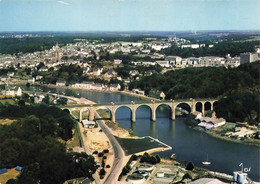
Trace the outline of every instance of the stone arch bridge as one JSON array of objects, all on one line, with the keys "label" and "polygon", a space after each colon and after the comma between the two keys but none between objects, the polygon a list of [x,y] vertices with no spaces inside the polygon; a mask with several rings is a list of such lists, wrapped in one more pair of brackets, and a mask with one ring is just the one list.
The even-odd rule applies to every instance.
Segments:
[{"label": "stone arch bridge", "polygon": [[156,110],[159,106],[164,105],[168,106],[169,107],[171,112],[171,117],[170,117],[173,121],[175,118],[175,111],[177,106],[181,104],[185,104],[188,105],[191,111],[192,112],[196,111],[196,107],[200,104],[201,111],[204,116],[204,114],[206,105],[208,106],[208,110],[213,110],[214,103],[215,104],[218,100],[216,99],[179,99],[181,100],[157,101],[151,100],[151,102],[147,101],[143,102],[136,102],[130,101],[132,102],[114,103],[112,102],[108,104],[80,104],[67,106],[63,106],[62,109],[68,109],[70,112],[75,111],[79,111],[79,120],[82,121],[82,114],[85,110],[89,112],[89,120],[92,121],[95,119],[95,114],[96,110],[103,108],[105,108],[109,110],[111,114],[111,121],[115,122],[116,118],[116,110],[121,107],[124,106],[129,108],[131,112],[131,121],[134,122],[136,121],[136,110],[141,106],[147,106],[150,108],[151,112],[151,119],[152,121],[156,121]]}]

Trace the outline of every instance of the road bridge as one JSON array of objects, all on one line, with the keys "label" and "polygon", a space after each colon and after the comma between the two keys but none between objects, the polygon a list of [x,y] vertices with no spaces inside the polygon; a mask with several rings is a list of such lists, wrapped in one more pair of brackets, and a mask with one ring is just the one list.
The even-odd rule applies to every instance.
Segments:
[{"label": "road bridge", "polygon": [[182,104],[186,104],[190,109],[190,111],[188,112],[201,111],[204,116],[205,112],[205,108],[207,110],[213,110],[213,109],[214,104],[219,100],[215,99],[195,99],[189,98],[191,99],[180,99],[176,100],[158,101],[151,100],[150,102],[148,101],[141,101],[133,102],[135,101],[128,102],[116,103],[112,102],[107,104],[79,104],[62,107],[62,109],[66,109],[70,111],[70,113],[73,111],[79,111],[79,119],[81,122],[82,118],[82,113],[86,111],[88,111],[89,116],[88,119],[92,122],[95,118],[95,112],[99,109],[104,109],[104,108],[110,111],[110,117],[111,121],[115,122],[116,118],[116,112],[119,108],[124,106],[129,108],[131,112],[131,121],[134,122],[136,121],[136,112],[138,108],[142,106],[146,106],[150,108],[151,115],[151,119],[152,121],[156,121],[156,110],[159,106],[164,105],[168,106],[170,108],[171,114],[170,118],[173,120],[175,119],[175,114],[176,108]]}]

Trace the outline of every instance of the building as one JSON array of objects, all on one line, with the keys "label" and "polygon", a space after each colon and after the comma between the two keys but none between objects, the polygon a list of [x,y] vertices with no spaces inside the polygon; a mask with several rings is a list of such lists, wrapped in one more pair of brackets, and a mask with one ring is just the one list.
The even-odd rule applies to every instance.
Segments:
[{"label": "building", "polygon": [[169,61],[156,61],[156,63],[163,67],[169,67]]},{"label": "building", "polygon": [[208,130],[214,128],[224,125],[226,122],[226,120],[222,118],[216,118],[204,117],[200,117],[202,118],[197,119],[201,122],[197,125],[203,127]]},{"label": "building", "polygon": [[109,90],[112,91],[117,91],[121,89],[121,88],[120,84],[112,84],[109,86]]},{"label": "building", "polygon": [[114,64],[118,65],[122,63],[122,60],[118,59],[114,59]]},{"label": "building", "polygon": [[84,128],[94,128],[95,124],[95,122],[94,121],[90,121],[86,119],[84,120],[82,120],[82,124]]},{"label": "building", "polygon": [[34,77],[29,79],[28,78],[28,83],[34,83],[35,82],[35,78]]},{"label": "building", "polygon": [[195,120],[196,119],[202,118],[202,113],[197,111],[191,113],[195,116]]},{"label": "building", "polygon": [[240,56],[240,64],[249,63],[253,62],[258,60],[258,54],[256,53],[241,53]]},{"label": "building", "polygon": [[169,64],[172,65],[176,65],[181,63],[182,58],[178,56],[167,56],[165,59],[165,61],[169,61]]},{"label": "building", "polygon": [[64,81],[57,81],[56,84],[56,86],[66,86],[66,82]]}]

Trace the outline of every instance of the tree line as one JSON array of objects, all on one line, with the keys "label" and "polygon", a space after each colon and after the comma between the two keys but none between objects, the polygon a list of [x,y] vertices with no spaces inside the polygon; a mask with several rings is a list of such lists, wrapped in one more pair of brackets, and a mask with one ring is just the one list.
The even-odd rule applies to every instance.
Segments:
[{"label": "tree line", "polygon": [[236,42],[228,40],[229,41],[225,41],[214,44],[214,47],[209,48],[207,44],[206,47],[201,47],[196,49],[188,48],[183,48],[179,47],[175,44],[172,44],[172,46],[168,48],[161,50],[160,53],[167,55],[174,55],[179,56],[183,58],[192,57],[213,56],[225,57],[227,55],[225,54],[230,54],[232,57],[241,55],[240,54],[240,53],[249,52],[255,52],[255,46],[259,44],[259,42],[257,41],[246,42],[244,41],[239,42],[239,41]]},{"label": "tree line", "polygon": [[[12,183],[23,184],[33,183],[53,184],[58,184],[70,179],[80,177],[91,177],[96,170],[96,165],[93,157],[83,153],[66,152],[66,146],[63,142],[72,138],[72,129],[74,125],[74,121],[67,112],[63,111],[59,108],[42,104],[26,106],[10,105],[0,107],[0,114],[1,118],[17,119],[11,125],[0,125],[0,168],[12,168],[18,165],[23,167],[23,170],[16,180],[12,180]],[[61,142],[59,139],[65,140]]]},{"label": "tree line", "polygon": [[163,74],[158,73],[151,76],[143,77],[140,80],[132,81],[129,86],[129,90],[137,88],[144,90],[147,95],[159,98],[160,92],[164,92],[166,96],[166,99],[175,99],[198,98],[220,98],[219,107],[224,109],[216,109],[217,115],[223,117],[229,121],[247,121],[253,124],[256,123],[259,118],[259,91],[260,80],[259,82],[260,74],[260,62],[258,61],[253,63],[243,64],[236,68],[213,67],[193,68],[188,68],[167,72]]}]

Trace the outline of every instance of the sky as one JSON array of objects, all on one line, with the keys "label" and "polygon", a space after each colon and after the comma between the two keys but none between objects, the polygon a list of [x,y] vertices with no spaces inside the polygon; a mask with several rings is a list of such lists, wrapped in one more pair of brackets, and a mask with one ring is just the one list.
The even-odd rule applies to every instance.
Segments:
[{"label": "sky", "polygon": [[260,30],[260,0],[0,0],[0,32],[11,31],[188,31],[211,30]]}]

